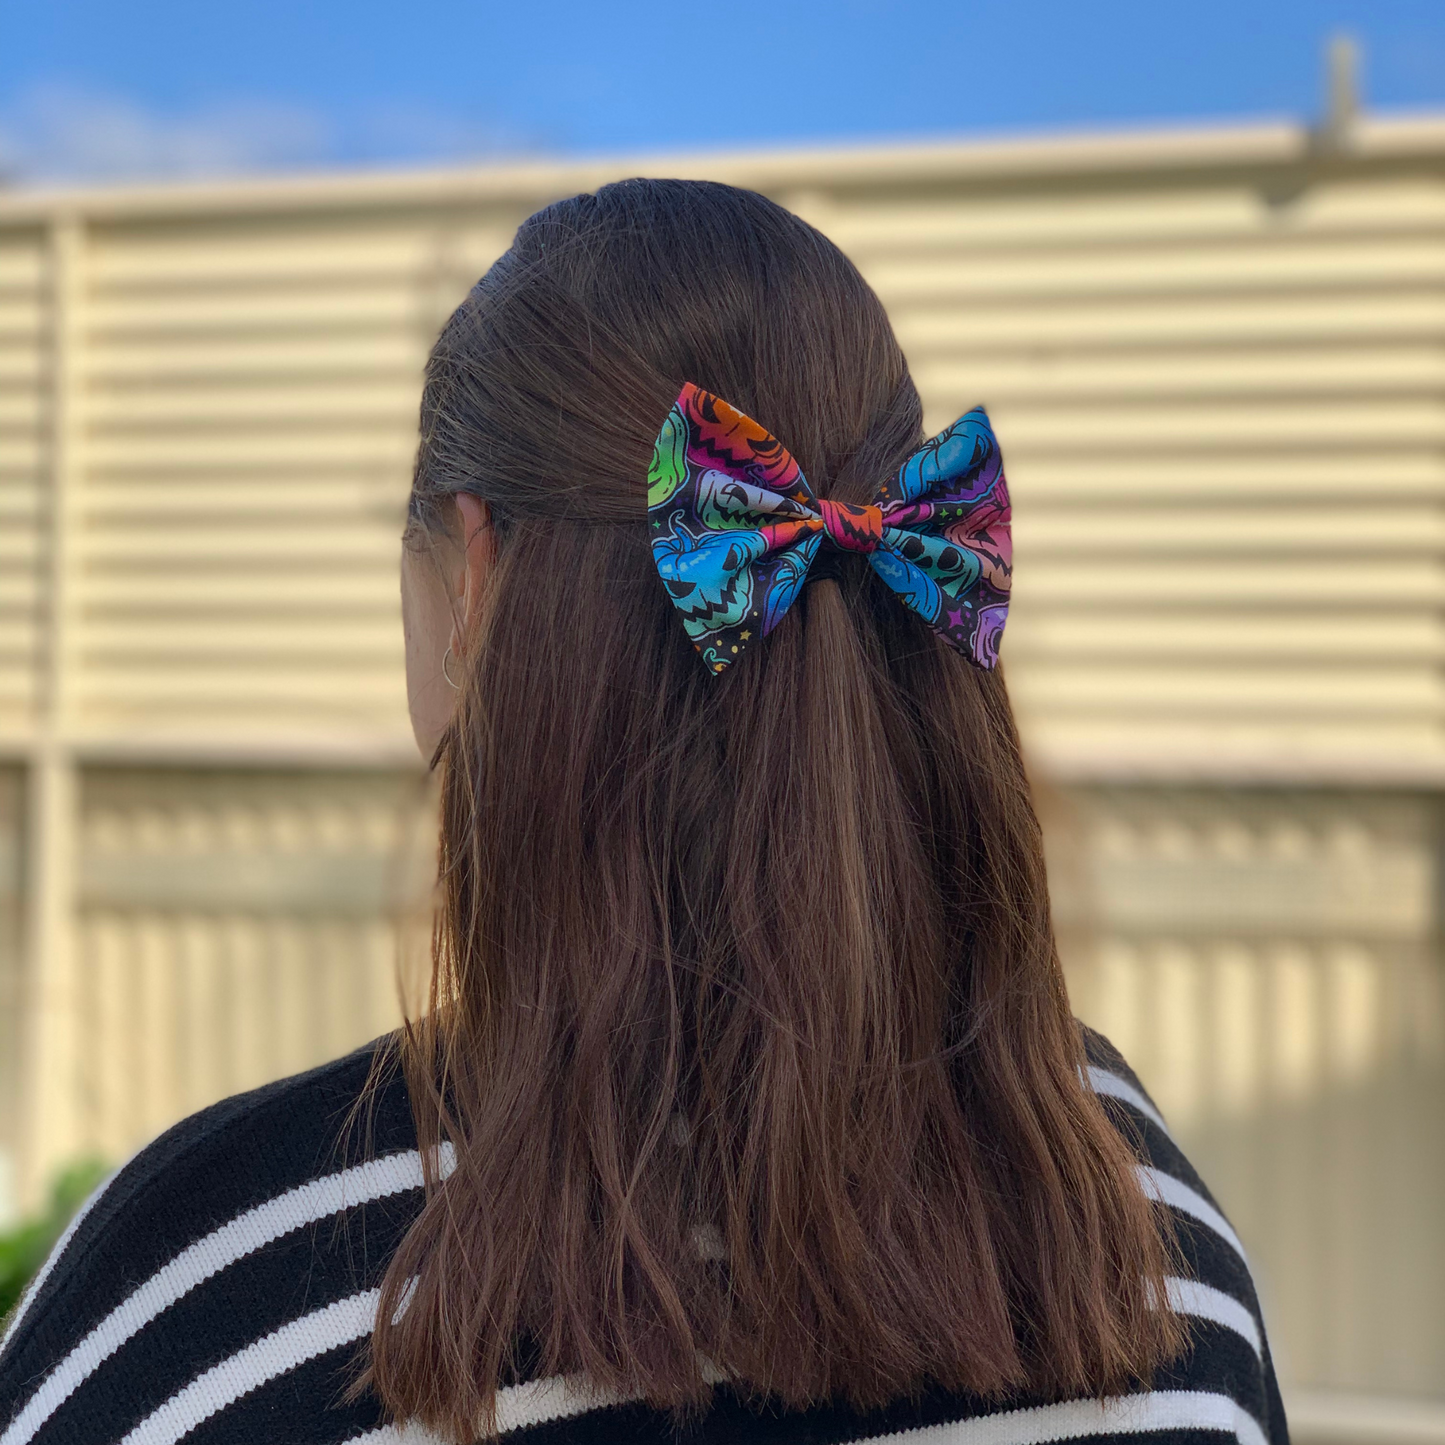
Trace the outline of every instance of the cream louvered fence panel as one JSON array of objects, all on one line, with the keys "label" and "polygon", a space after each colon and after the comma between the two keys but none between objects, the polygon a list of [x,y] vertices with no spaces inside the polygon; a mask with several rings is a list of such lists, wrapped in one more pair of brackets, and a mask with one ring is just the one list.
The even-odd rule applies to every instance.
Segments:
[{"label": "cream louvered fence panel", "polygon": [[977,397],[987,401],[1003,439],[1017,504],[1017,597],[1005,656],[1031,741],[1042,758],[1066,769],[1152,766],[1159,770],[1319,769],[1371,775],[1437,773],[1442,761],[1442,544],[1445,540],[1445,182],[1437,176],[1346,178],[1279,195],[1255,173],[1185,187],[1160,177],[1110,195],[980,197],[967,188],[898,210],[871,196],[846,205],[819,195],[807,212],[855,256],[888,305],[936,426]]},{"label": "cream louvered fence panel", "polygon": [[75,705],[82,733],[339,735],[363,742],[404,743],[407,730],[399,681],[395,569],[403,499],[414,444],[419,372],[427,348],[458,292],[505,247],[508,231],[478,225],[473,217],[388,216],[301,221],[291,216],[255,219],[241,229],[226,215],[167,229],[148,224],[96,228],[87,260],[85,395],[86,510],[81,635],[86,661]]},{"label": "cream louvered fence panel", "polygon": [[1445,1158],[1445,987],[1437,941],[1441,806],[1438,794],[1121,786],[1074,791],[1053,817],[1055,894],[1068,947],[1071,995],[1078,1011],[1110,1036],[1136,1067],[1251,1251],[1283,1375],[1289,1381],[1348,1390],[1438,1395],[1445,1372]]},{"label": "cream louvered fence panel", "polygon": [[417,774],[125,770],[91,770],[83,791],[79,845],[81,1130],[86,1149],[117,1159],[183,1115],[223,1097],[334,1058],[395,1027],[400,1017],[401,937],[407,934],[413,958],[425,952],[413,910],[419,863],[427,859],[427,792]]},{"label": "cream louvered fence panel", "polygon": [[[792,203],[854,255],[889,307],[935,425],[978,398],[996,415],[1018,501],[1018,592],[1006,656],[1035,751],[1058,769],[1278,769],[1412,776],[1445,772],[1440,678],[1445,406],[1445,185],[1432,158],[1342,161],[1308,172],[1288,146],[1242,163],[1222,138],[1218,157],[1184,154],[1093,174],[1084,152],[1052,164],[901,166],[896,177],[839,160],[712,163]],[[437,180],[421,201],[376,182],[361,200],[218,192],[207,205],[97,206],[78,260],[72,638],[76,658],[67,729],[95,743],[206,746],[223,735],[258,747],[407,746],[396,665],[395,536],[414,439],[418,367],[439,322],[534,204],[599,174],[520,172],[514,185]],[[32,218],[30,292],[35,307],[45,287]]]}]

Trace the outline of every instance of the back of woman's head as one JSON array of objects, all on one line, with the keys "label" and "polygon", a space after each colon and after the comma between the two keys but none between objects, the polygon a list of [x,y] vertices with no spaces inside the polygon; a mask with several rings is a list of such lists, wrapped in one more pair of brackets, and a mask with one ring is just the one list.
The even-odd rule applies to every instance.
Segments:
[{"label": "back of woman's head", "polygon": [[442,883],[431,1007],[410,1033],[406,1064],[423,1147],[450,1139],[457,1159],[392,1261],[373,1346],[373,1380],[390,1407],[462,1437],[488,1425],[495,1389],[518,1371],[586,1374],[596,1385],[676,1407],[702,1402],[718,1373],[789,1406],[838,1397],[867,1406],[930,1384],[982,1393],[1105,1390],[1150,1373],[1180,1341],[1162,1298],[1165,1247],[1125,1147],[1086,1088],[1052,936],[1040,842],[1001,672],[977,669],[917,621],[854,555],[806,588],[769,637],[716,677],[700,661],[659,578],[647,543],[647,472],[655,436],[685,381],[720,395],[783,441],[818,496],[864,504],[921,440],[921,405],[881,305],[848,260],[818,232],[761,196],[713,184],[632,180],[549,207],[532,218],[445,328],[428,366],[412,512],[413,546],[448,522],[448,497],[463,490],[490,504],[499,545],[452,725],[443,741]]}]

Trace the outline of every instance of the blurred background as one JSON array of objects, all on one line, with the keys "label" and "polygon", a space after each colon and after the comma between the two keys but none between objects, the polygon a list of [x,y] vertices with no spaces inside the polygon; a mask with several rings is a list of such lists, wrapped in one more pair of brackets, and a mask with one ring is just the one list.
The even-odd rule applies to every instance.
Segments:
[{"label": "blurred background", "polygon": [[664,4],[261,3],[225,6],[0,3],[0,1310],[90,1176],[211,1100],[336,1055],[394,1025],[398,879],[426,833],[424,783],[406,722],[395,570],[423,359],[442,320],[536,206],[628,173],[708,176],[760,189],[821,227],[855,259],[887,304],[936,428],[982,400],[1004,443],[1016,505],[1017,600],[1003,652],[1050,835],[1052,881],[1075,1007],[1129,1056],[1250,1248],[1299,1438],[1326,1442],[1445,1442],[1445,992],[1441,950],[1445,747],[1445,7],[1425,3],[1210,5],[741,0],[717,14]]}]

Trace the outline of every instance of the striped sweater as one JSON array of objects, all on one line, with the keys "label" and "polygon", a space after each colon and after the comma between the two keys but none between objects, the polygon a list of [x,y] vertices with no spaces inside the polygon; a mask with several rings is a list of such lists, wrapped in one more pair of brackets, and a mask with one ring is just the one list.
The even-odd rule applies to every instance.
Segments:
[{"label": "striped sweater", "polygon": [[[284,1442],[364,1441],[369,1445],[427,1445],[425,1431],[386,1423],[376,1400],[344,1401],[360,1343],[370,1332],[385,1265],[421,1203],[422,1172],[404,1086],[398,1078],[378,1098],[367,1156],[352,1162],[337,1142],[371,1067],[371,1048],[316,1070],[225,1101],[177,1125],[102,1185],[62,1238],[12,1319],[0,1349],[0,1445],[173,1445],[280,1445]],[[1193,1343],[1185,1359],[1136,1394],[1101,1400],[988,1402],[937,1391],[865,1415],[834,1405],[797,1413],[761,1411],[721,1384],[710,1412],[688,1433],[703,1443],[895,1441],[900,1445],[1023,1445],[1147,1436],[1202,1445],[1287,1445],[1286,1427],[1256,1298],[1241,1243],[1180,1151],[1137,1080],[1103,1038],[1087,1035],[1091,1082],[1120,1128],[1142,1143],[1141,1180],[1177,1219],[1185,1268],[1168,1286],[1170,1306],[1188,1318]],[[537,1379],[506,1387],[499,1397],[499,1428],[514,1445],[608,1442],[679,1443],[672,1420],[635,1402],[603,1399],[575,1380]]]}]

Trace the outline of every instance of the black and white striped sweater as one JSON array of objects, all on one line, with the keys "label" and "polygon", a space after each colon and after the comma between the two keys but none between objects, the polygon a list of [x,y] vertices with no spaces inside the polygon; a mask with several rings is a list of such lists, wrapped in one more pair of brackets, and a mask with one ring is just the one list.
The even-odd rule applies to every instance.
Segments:
[{"label": "black and white striped sweater", "polygon": [[[369,1072],[370,1048],[317,1070],[220,1103],[173,1128],[104,1184],[62,1239],[12,1320],[0,1351],[0,1445],[282,1445],[286,1442],[366,1441],[368,1445],[427,1445],[424,1431],[385,1423],[376,1401],[343,1402],[359,1343],[371,1331],[381,1274],[421,1202],[421,1167],[404,1087],[399,1079],[380,1094],[367,1159],[347,1164],[337,1141]],[[1186,1276],[1169,1281],[1170,1304],[1189,1319],[1193,1344],[1187,1358],[1137,1394],[1111,1399],[1001,1405],[939,1392],[864,1415],[839,1407],[762,1414],[723,1386],[695,1433],[696,1443],[893,1441],[898,1445],[1020,1445],[1147,1436],[1198,1445],[1287,1445],[1286,1428],[1258,1305],[1241,1245],[1132,1074],[1104,1039],[1089,1035],[1090,1079],[1121,1127],[1144,1142],[1141,1178],[1178,1219]],[[604,1401],[572,1381],[540,1379],[501,1391],[499,1426],[514,1445],[679,1442],[672,1420],[634,1402]]]}]

